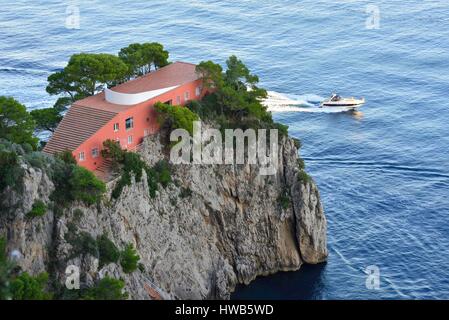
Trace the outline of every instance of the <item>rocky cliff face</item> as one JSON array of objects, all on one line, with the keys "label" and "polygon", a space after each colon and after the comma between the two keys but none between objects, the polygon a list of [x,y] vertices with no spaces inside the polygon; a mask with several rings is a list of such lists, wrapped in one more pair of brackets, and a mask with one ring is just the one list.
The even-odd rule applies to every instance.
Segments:
[{"label": "rocky cliff face", "polygon": [[[280,271],[297,270],[304,263],[319,263],[327,258],[326,237],[326,221],[317,188],[313,182],[301,183],[298,179],[297,150],[291,139],[284,139],[280,146],[280,170],[274,176],[261,176],[257,167],[250,165],[173,165],[173,183],[164,189],[160,187],[155,198],[149,197],[148,186],[145,178],[126,187],[119,198],[113,201],[105,200],[101,205],[88,207],[78,204],[60,215],[55,215],[50,209],[43,218],[26,219],[25,214],[30,210],[35,199],[47,201],[54,187],[46,175],[38,169],[27,168],[24,193],[10,192],[3,203],[0,218],[0,235],[7,235],[9,250],[17,250],[23,255],[19,262],[23,269],[33,274],[44,271],[56,273],[56,277],[63,284],[66,266],[72,264],[81,267],[83,284],[88,285],[106,273],[125,280],[128,293],[135,299],[149,299],[147,285],[159,288],[163,298],[180,299],[228,299],[237,283],[248,283],[260,275],[266,275]],[[99,269],[97,258],[88,254],[71,257],[71,246],[66,240],[70,224],[75,224],[80,231],[85,231],[94,237],[105,233],[119,247],[133,243],[141,258],[141,269],[126,275],[118,264],[111,264]],[[164,157],[158,136],[145,140],[141,153],[148,163],[152,164]],[[281,205],[278,199],[282,191],[288,195],[288,202]],[[83,212],[82,216],[75,216],[76,208]],[[108,183],[108,190],[112,189],[115,181]]]}]

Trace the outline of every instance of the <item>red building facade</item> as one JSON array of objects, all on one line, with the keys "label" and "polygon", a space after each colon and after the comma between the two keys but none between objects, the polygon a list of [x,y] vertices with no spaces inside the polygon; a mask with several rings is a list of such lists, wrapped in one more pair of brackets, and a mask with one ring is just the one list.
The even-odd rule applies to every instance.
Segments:
[{"label": "red building facade", "polygon": [[54,154],[66,150],[71,151],[79,165],[93,171],[102,165],[104,161],[101,155],[102,144],[105,140],[110,139],[119,142],[122,148],[133,151],[142,141],[144,137],[157,132],[159,127],[157,121],[156,113],[153,106],[156,102],[161,102],[176,105],[183,105],[190,100],[200,99],[202,92],[202,82],[195,70],[195,64],[176,62],[158,70],[110,89],[107,89],[101,93],[76,102],[71,106],[43,151],[50,154]]}]

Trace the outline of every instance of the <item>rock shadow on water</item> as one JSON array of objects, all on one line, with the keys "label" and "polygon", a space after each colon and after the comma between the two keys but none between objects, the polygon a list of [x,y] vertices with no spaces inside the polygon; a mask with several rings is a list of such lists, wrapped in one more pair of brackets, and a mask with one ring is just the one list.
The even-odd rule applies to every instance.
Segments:
[{"label": "rock shadow on water", "polygon": [[311,265],[305,264],[301,266],[300,270],[293,272],[281,272],[265,277],[259,277],[248,285],[238,285],[235,291],[231,296],[231,300],[308,300],[316,300],[324,298],[325,274],[326,263],[322,263],[317,265]]}]

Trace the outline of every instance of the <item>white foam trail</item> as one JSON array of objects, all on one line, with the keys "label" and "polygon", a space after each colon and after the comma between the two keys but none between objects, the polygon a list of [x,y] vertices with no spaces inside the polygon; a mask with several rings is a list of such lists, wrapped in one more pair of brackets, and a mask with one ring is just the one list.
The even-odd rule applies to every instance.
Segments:
[{"label": "white foam trail", "polygon": [[275,112],[299,112],[322,113],[334,113],[347,112],[352,108],[344,107],[320,108],[318,104],[326,98],[313,94],[295,95],[285,94],[273,91],[267,91],[268,95],[266,99],[262,102],[268,109],[268,111]]}]

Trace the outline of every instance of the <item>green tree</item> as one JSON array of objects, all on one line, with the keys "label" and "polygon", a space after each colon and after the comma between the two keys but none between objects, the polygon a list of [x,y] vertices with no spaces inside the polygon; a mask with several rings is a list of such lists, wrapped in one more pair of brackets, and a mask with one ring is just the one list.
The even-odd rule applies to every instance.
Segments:
[{"label": "green tree", "polygon": [[18,186],[20,181],[22,181],[24,170],[21,168],[18,155],[12,151],[0,151],[0,193],[7,187],[11,187]]},{"label": "green tree", "polygon": [[120,263],[125,273],[130,273],[134,271],[138,268],[138,263],[140,259],[139,255],[137,253],[132,244],[128,244],[122,252],[121,255],[120,259]]},{"label": "green tree", "polygon": [[64,95],[56,102],[55,107],[58,111],[62,111],[66,107],[75,101],[95,94],[101,90],[104,85],[111,86],[115,85],[121,82],[125,79],[128,69],[127,65],[120,59],[116,56],[108,54],[102,54],[80,53],[72,56],[64,69],[53,74],[48,77],[48,85],[46,89],[49,94],[54,95]]},{"label": "green tree", "polygon": [[159,102],[154,105],[154,107],[157,113],[158,121],[160,124],[164,124],[168,127],[175,129],[181,128],[187,130],[191,134],[193,134],[193,121],[199,120],[198,115],[191,111],[189,108],[164,104]]},{"label": "green tree", "polygon": [[38,139],[33,136],[35,127],[35,123],[31,115],[27,112],[26,107],[11,97],[0,96],[0,137],[18,144],[23,144],[27,143],[32,146],[35,151],[37,148]]},{"label": "green tree", "polygon": [[135,43],[131,44],[127,47],[121,49],[118,55],[121,60],[128,66],[128,78],[139,76],[149,73],[153,67],[157,69],[168,64],[168,60],[169,54],[160,43],[152,42],[154,43]]},{"label": "green tree", "polygon": [[48,273],[42,273],[36,276],[32,276],[25,272],[14,278],[11,283],[12,300],[48,300],[52,297],[49,293],[45,291],[48,279]]},{"label": "green tree", "polygon": [[99,251],[99,263],[100,267],[101,267],[110,263],[117,263],[120,257],[120,253],[118,249],[112,241],[108,238],[106,234],[103,234],[97,238],[97,242]]},{"label": "green tree", "polygon": [[223,75],[223,70],[221,66],[209,60],[210,61],[204,61],[199,63],[196,67],[196,71],[199,75],[203,82],[203,87],[206,89],[218,89],[222,88],[224,84]]},{"label": "green tree", "polygon": [[30,114],[33,118],[36,124],[36,128],[37,130],[54,132],[59,123],[63,118],[59,111],[55,108],[45,108],[43,109],[37,109],[30,112]]}]

